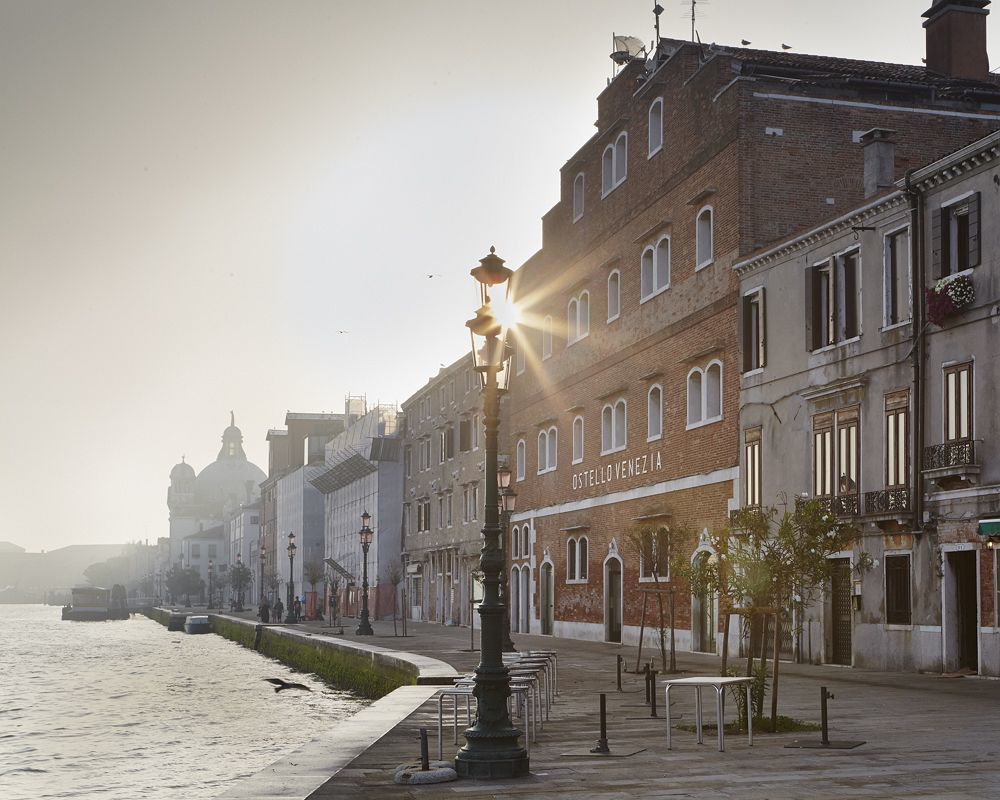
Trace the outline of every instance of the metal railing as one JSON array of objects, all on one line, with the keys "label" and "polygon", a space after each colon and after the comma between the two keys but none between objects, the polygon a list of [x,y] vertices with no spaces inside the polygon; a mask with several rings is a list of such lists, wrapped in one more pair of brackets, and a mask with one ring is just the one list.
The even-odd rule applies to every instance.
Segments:
[{"label": "metal railing", "polygon": [[859,494],[855,493],[853,494],[845,494],[834,496],[818,497],[814,499],[827,511],[839,517],[851,517],[858,516],[860,512]]},{"label": "metal railing", "polygon": [[872,514],[905,513],[910,511],[910,488],[902,487],[868,492],[865,493],[865,514]]},{"label": "metal railing", "polygon": [[924,463],[923,468],[927,470],[967,466],[977,464],[975,450],[975,442],[970,439],[929,446],[924,448]]}]

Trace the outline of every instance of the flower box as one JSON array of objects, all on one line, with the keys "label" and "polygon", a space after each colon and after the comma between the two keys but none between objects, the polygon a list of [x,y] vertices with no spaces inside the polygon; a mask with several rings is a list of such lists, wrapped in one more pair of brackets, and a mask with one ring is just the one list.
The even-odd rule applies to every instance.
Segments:
[{"label": "flower box", "polygon": [[933,287],[925,289],[925,296],[927,319],[935,325],[942,326],[946,320],[972,304],[975,299],[975,289],[970,275],[960,274],[955,276],[942,278],[935,283]]}]

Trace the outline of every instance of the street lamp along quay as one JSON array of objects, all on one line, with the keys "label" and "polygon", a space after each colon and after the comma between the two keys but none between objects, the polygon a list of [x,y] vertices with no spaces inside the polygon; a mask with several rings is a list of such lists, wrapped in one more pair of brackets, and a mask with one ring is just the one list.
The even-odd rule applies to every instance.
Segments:
[{"label": "street lamp along quay", "polygon": [[288,534],[288,543],[287,552],[289,557],[290,569],[288,585],[287,608],[286,617],[284,621],[287,624],[298,622],[294,612],[294,559],[297,548],[295,542],[295,535],[293,531]]},{"label": "street lamp along quay", "polygon": [[483,576],[484,596],[479,606],[481,638],[481,661],[475,672],[474,689],[477,705],[475,724],[464,733],[467,743],[456,755],[455,768],[459,776],[486,779],[520,777],[528,774],[529,760],[525,749],[518,744],[519,732],[512,724],[507,703],[510,695],[510,676],[502,658],[504,606],[500,593],[501,576],[504,566],[499,518],[497,460],[500,394],[508,388],[510,355],[504,329],[494,310],[490,291],[503,292],[496,302],[509,307],[511,271],[491,246],[490,251],[471,272],[478,284],[480,305],[474,318],[466,323],[470,331],[475,370],[480,376],[483,393],[485,437],[485,499],[483,537],[479,568]]},{"label": "street lamp along quay", "polygon": [[374,631],[371,626],[369,617],[368,594],[369,586],[367,569],[369,548],[372,542],[374,533],[370,526],[371,517],[366,509],[361,516],[362,526],[359,536],[363,552],[362,608],[359,623],[355,632],[359,635],[373,635]]},{"label": "street lamp along quay", "polygon": [[209,581],[207,610],[213,610],[213,577],[214,567],[213,560],[209,560],[208,565],[208,575]]},{"label": "street lamp along quay", "polygon": [[502,634],[503,639],[502,646],[503,652],[517,652],[511,637],[510,598],[510,565],[508,561],[508,543],[510,536],[509,525],[510,515],[515,511],[516,493],[510,488],[511,476],[511,469],[505,465],[497,469],[497,480],[499,497],[498,504],[501,521],[501,536],[500,540],[504,566],[500,584],[501,599],[504,607]]}]

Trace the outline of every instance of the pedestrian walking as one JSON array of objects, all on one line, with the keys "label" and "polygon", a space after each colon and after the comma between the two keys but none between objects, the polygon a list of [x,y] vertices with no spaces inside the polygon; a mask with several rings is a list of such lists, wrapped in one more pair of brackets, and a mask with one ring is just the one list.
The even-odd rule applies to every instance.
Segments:
[{"label": "pedestrian walking", "polygon": [[293,608],[293,617],[295,622],[299,622],[302,617],[302,604],[300,599],[297,596],[294,601]]},{"label": "pedestrian walking", "polygon": [[261,601],[259,608],[259,617],[262,623],[269,624],[270,608],[267,598],[265,596]]},{"label": "pedestrian walking", "polygon": [[284,611],[284,607],[279,597],[276,601],[273,607],[273,616],[275,622],[282,622]]}]

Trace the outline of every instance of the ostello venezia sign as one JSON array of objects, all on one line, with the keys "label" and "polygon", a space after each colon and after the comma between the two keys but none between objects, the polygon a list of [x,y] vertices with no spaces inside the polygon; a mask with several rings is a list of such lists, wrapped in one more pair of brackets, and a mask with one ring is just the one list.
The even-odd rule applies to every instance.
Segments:
[{"label": "ostello venezia sign", "polygon": [[661,452],[657,450],[644,454],[619,460],[591,469],[572,474],[572,490],[576,491],[592,487],[608,484],[662,470],[662,463]]}]

